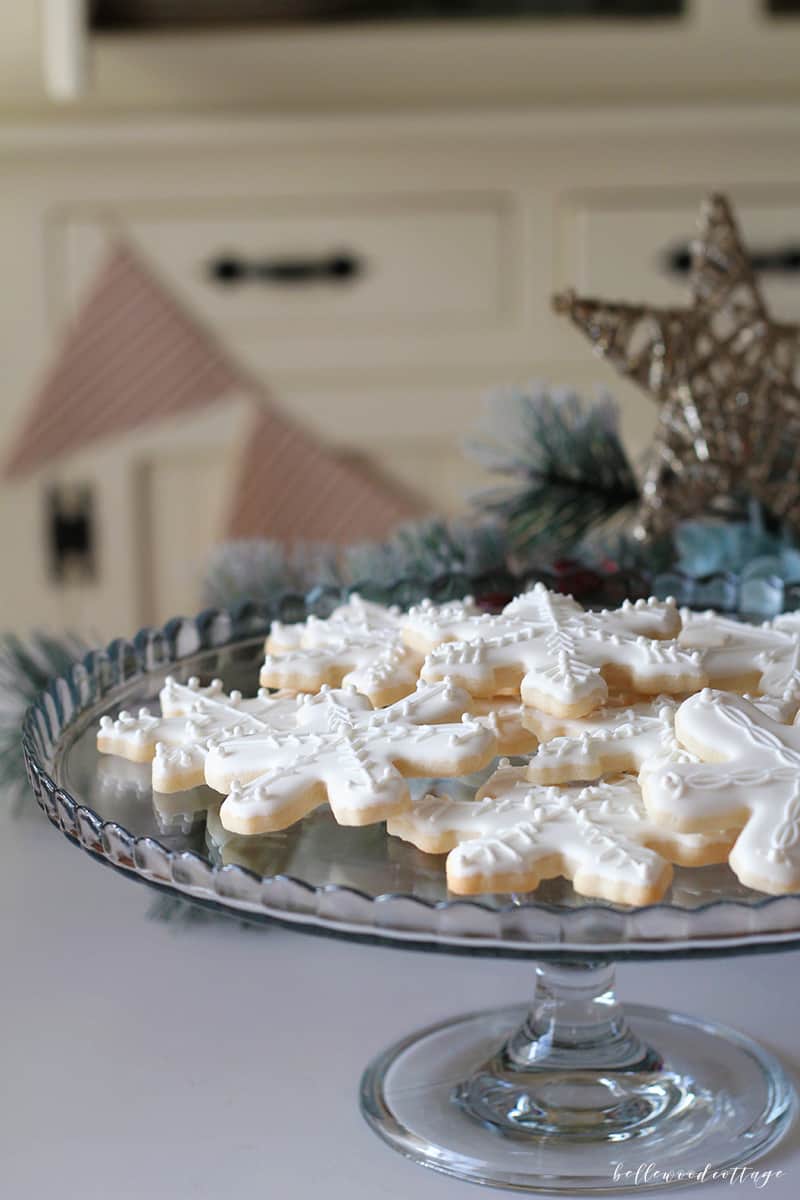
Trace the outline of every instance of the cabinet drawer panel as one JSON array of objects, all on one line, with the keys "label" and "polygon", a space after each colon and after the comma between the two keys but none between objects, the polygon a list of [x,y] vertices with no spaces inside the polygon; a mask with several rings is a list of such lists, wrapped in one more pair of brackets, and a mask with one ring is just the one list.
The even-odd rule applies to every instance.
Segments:
[{"label": "cabinet drawer panel", "polygon": [[[112,230],[125,236],[199,317],[227,332],[247,336],[255,331],[299,338],[378,332],[398,325],[406,330],[470,326],[492,320],[500,310],[505,210],[500,196],[471,197],[445,203],[425,202],[366,207],[340,202],[330,210],[265,206],[262,211],[230,211],[200,214],[191,205],[158,213],[124,212],[93,217],[70,216],[65,227],[65,299],[69,309],[85,284],[89,264],[95,263]],[[211,264],[231,259],[245,274],[239,282],[222,283],[212,277]],[[341,277],[325,269],[336,256],[351,259],[354,273]]]},{"label": "cabinet drawer panel", "polygon": [[[686,303],[688,278],[680,256],[696,233],[701,200],[707,189],[699,187],[691,192],[670,194],[639,192],[614,200],[589,196],[570,204],[565,215],[563,248],[564,280],[589,295],[662,304]],[[758,273],[766,299],[775,315],[787,320],[800,320],[800,189],[794,191],[774,187],[775,202],[749,197],[746,189],[730,191],[748,249],[763,260],[764,269]]]}]

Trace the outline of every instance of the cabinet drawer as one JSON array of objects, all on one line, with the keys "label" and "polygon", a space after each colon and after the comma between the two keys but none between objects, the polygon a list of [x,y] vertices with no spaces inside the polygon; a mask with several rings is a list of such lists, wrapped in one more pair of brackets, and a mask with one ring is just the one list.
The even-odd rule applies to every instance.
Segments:
[{"label": "cabinet drawer", "polygon": [[[686,303],[688,278],[680,256],[696,233],[702,198],[712,187],[699,187],[686,192],[636,191],[622,197],[590,195],[572,200],[565,209],[562,240],[563,282],[588,295],[669,305]],[[800,190],[775,186],[768,201],[764,190],[728,188],[748,249],[764,261],[759,277],[767,301],[777,318],[800,321]]]},{"label": "cabinet drawer", "polygon": [[[245,209],[234,206],[201,213],[192,202],[159,210],[69,215],[62,225],[64,276],[62,291],[67,312],[71,309],[114,232],[124,235],[195,314],[224,332],[243,337],[276,333],[288,338],[376,332],[399,326],[412,333],[414,329],[471,327],[492,320],[501,308],[501,274],[506,217],[502,194],[371,203],[338,198],[328,206],[269,202]],[[213,264],[229,260],[243,277],[227,284],[214,277]],[[352,265],[337,273],[336,259]]]}]

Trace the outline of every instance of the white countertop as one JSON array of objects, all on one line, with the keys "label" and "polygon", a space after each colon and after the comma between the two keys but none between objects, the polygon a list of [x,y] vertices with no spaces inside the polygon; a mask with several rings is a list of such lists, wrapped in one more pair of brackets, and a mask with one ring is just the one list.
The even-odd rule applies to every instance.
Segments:
[{"label": "white countertop", "polygon": [[[374,1136],[358,1113],[357,1091],[362,1069],[373,1055],[414,1028],[462,1011],[525,1000],[533,988],[530,964],[369,947],[273,928],[245,928],[223,918],[148,919],[155,894],[92,861],[51,828],[32,802],[16,820],[0,810],[0,943],[4,1086],[0,1095],[0,1191],[11,1200],[92,1200],[178,1200],[321,1197],[327,1200],[449,1200],[479,1191],[406,1162]],[[619,968],[621,997],[647,1003],[665,1003],[736,1026],[770,1047],[800,1080],[797,991],[800,955],[787,953],[725,959],[633,964]],[[760,1165],[784,1172],[760,1192],[774,1200],[793,1200],[800,1192],[800,1122]],[[685,1188],[682,1197],[723,1195],[725,1183]],[[753,1184],[736,1184],[734,1195],[753,1194]]]}]

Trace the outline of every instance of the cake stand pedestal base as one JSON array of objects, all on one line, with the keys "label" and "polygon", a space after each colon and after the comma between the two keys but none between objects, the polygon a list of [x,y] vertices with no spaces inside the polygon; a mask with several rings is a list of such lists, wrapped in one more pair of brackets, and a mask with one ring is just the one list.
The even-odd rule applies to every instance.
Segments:
[{"label": "cake stand pedestal base", "polygon": [[781,1065],[751,1040],[728,1028],[661,1009],[632,1005],[623,1010],[614,994],[612,964],[574,961],[539,965],[534,1005],[463,1016],[410,1035],[381,1054],[364,1073],[361,1089],[362,1112],[375,1131],[398,1152],[422,1165],[471,1182],[526,1191],[620,1191],[630,1187],[660,1187],[714,1179],[714,1172],[745,1173],[788,1130],[795,1108],[795,1092]]}]

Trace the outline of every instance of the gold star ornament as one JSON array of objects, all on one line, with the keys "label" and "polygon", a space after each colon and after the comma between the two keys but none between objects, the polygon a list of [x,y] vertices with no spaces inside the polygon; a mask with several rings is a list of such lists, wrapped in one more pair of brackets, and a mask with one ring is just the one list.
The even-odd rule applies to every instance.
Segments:
[{"label": "gold star ornament", "polygon": [[664,308],[583,298],[570,291],[553,297],[555,311],[567,314],[589,339],[597,353],[641,386],[658,403],[658,427],[643,485],[638,533],[644,537],[666,533],[680,519],[709,515],[742,516],[749,498],[757,500],[773,515],[800,533],[800,392],[794,378],[800,350],[800,327],[774,322],[767,310],[728,200],[713,194],[703,207],[700,237],[692,244],[689,307]]}]

